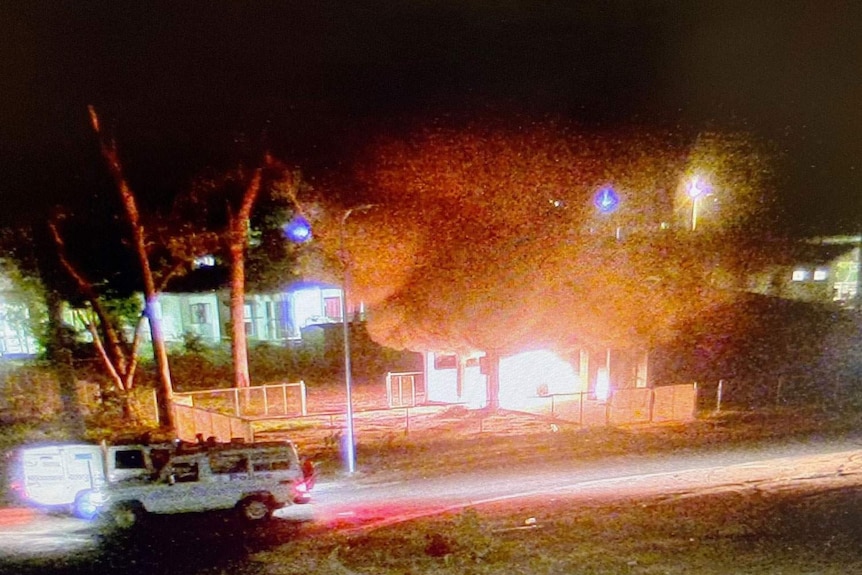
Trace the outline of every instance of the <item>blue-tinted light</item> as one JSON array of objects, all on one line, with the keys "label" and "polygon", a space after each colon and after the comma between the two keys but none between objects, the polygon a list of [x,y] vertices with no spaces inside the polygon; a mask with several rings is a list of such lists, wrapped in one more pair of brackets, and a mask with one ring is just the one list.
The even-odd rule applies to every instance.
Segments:
[{"label": "blue-tinted light", "polygon": [[619,207],[619,197],[612,187],[608,186],[599,190],[594,197],[594,202],[599,211],[606,214],[614,212]]},{"label": "blue-tinted light", "polygon": [[310,223],[301,215],[298,215],[293,217],[288,223],[283,226],[283,230],[286,238],[293,242],[300,243],[306,242],[312,238],[312,232]]},{"label": "blue-tinted light", "polygon": [[688,194],[692,199],[696,199],[699,197],[710,193],[710,188],[708,183],[699,176],[695,176],[689,183],[688,188]]}]

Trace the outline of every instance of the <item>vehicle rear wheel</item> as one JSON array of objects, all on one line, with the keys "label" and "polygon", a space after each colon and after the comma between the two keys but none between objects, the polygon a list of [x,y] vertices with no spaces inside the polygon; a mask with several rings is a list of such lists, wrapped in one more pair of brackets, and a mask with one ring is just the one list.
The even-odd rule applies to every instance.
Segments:
[{"label": "vehicle rear wheel", "polygon": [[257,522],[265,520],[271,516],[272,510],[270,505],[267,499],[261,496],[249,497],[241,501],[238,506],[241,517],[246,521],[251,522]]},{"label": "vehicle rear wheel", "polygon": [[120,503],[113,507],[109,511],[109,516],[112,523],[115,527],[124,530],[130,529],[138,525],[143,518],[145,511],[139,503]]}]

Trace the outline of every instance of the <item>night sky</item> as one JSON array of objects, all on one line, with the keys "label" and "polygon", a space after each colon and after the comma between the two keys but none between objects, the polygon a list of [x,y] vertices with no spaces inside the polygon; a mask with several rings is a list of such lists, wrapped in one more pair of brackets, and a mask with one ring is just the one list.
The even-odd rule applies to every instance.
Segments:
[{"label": "night sky", "polygon": [[862,3],[833,1],[614,1],[606,2],[482,0],[384,2],[315,0],[267,2],[114,2],[10,0],[0,3],[0,193],[5,223],[34,208],[34,198],[63,203],[108,192],[94,137],[89,129],[86,106],[94,104],[117,137],[140,195],[166,196],[201,166],[241,155],[262,140],[312,174],[348,161],[363,132],[397,117],[429,118],[441,113],[467,114],[474,110],[509,110],[530,115],[563,117],[590,126],[643,126],[693,133],[706,129],[747,130],[778,150],[779,194],[788,222],[803,231],[826,233],[859,230],[862,218]]}]

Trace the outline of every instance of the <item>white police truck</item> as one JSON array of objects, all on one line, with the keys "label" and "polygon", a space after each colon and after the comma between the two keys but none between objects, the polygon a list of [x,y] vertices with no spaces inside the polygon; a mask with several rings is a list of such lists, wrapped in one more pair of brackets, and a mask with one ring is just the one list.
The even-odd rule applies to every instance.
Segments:
[{"label": "white police truck", "polygon": [[166,514],[191,513],[234,509],[244,521],[255,522],[268,519],[274,510],[297,503],[307,503],[314,477],[311,468],[301,465],[295,446],[288,441],[252,444],[225,444],[197,447],[173,453],[154,478],[143,477],[120,482],[103,484],[85,493],[86,506],[93,509],[115,527],[126,529],[135,525],[148,514]]}]

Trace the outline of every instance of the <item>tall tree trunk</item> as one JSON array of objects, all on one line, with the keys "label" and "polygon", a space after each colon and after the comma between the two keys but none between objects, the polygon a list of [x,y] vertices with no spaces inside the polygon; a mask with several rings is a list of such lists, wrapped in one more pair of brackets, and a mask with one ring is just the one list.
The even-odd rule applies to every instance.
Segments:
[{"label": "tall tree trunk", "polygon": [[90,105],[89,110],[94,131],[99,135],[101,151],[117,187],[127,220],[132,232],[133,245],[141,267],[144,284],[145,312],[150,328],[153,351],[157,364],[160,382],[158,390],[158,402],[160,425],[165,431],[173,432],[175,428],[172,405],[173,390],[166,348],[157,311],[158,297],[146,247],[145,232],[138,209],[135,197],[125,178],[117,151],[113,142],[105,139],[100,131],[99,120],[94,108]]},{"label": "tall tree trunk", "polygon": [[250,378],[248,364],[247,341],[245,329],[244,307],[245,303],[244,242],[240,243],[232,240],[229,247],[230,267],[230,304],[232,356],[234,371],[234,387],[250,387]]},{"label": "tall tree trunk", "polygon": [[260,190],[261,178],[261,169],[256,169],[243,194],[239,211],[235,213],[229,209],[227,247],[230,263],[230,304],[232,355],[234,370],[234,387],[250,387],[250,378],[248,364],[248,354],[244,315],[245,297],[245,251],[248,241],[250,216]]}]

